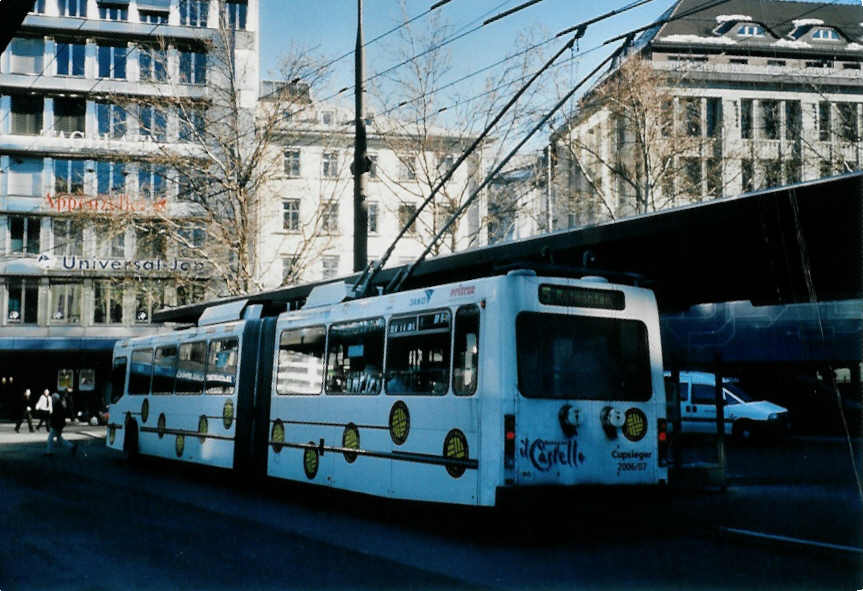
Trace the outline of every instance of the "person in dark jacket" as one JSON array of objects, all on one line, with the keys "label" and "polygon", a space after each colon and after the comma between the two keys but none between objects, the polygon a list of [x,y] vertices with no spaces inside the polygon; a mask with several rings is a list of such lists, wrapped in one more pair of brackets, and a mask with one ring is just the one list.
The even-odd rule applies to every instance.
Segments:
[{"label": "person in dark jacket", "polygon": [[66,422],[66,412],[64,403],[60,395],[56,392],[51,396],[52,408],[49,420],[49,436],[47,442],[45,455],[53,455],[53,443],[56,438],[57,445],[63,448],[71,448],[71,454],[74,455],[77,449],[77,444],[73,444],[67,441],[62,438],[62,432]]},{"label": "person in dark jacket", "polygon": [[15,428],[15,432],[19,432],[22,423],[26,418],[30,433],[34,432],[34,428],[32,423],[31,408],[31,391],[29,388],[24,390],[22,394],[17,398],[15,411],[17,420]]}]

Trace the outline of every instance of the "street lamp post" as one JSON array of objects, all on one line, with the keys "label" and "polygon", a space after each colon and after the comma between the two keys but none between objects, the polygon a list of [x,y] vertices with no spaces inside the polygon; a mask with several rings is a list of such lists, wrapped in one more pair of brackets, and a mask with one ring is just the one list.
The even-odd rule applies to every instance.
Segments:
[{"label": "street lamp post", "polygon": [[355,147],[354,160],[351,167],[354,178],[354,259],[353,268],[355,272],[363,270],[367,264],[367,240],[368,215],[366,197],[367,173],[370,169],[370,162],[367,155],[367,139],[364,119],[363,104],[363,89],[364,67],[362,20],[362,0],[357,0],[358,21],[355,54]]}]

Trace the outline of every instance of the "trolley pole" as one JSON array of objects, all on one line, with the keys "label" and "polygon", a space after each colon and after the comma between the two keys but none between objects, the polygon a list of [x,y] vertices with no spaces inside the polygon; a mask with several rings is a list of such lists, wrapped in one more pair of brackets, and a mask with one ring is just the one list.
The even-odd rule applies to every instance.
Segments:
[{"label": "trolley pole", "polygon": [[362,0],[357,0],[357,10],[358,18],[355,54],[355,145],[354,160],[351,167],[354,178],[354,259],[353,268],[355,272],[362,271],[367,265],[368,214],[366,201],[367,185],[367,173],[370,169],[370,163],[367,153],[367,139],[364,119],[363,96],[364,63],[362,21]]}]

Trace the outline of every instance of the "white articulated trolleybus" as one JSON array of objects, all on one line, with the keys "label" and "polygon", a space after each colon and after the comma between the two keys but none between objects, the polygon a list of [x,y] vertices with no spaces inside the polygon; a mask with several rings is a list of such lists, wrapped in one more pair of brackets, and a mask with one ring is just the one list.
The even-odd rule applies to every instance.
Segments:
[{"label": "white articulated trolleybus", "polygon": [[[677,309],[702,302],[747,299],[768,303],[800,301],[815,289],[822,299],[860,298],[860,286],[860,254],[837,259],[834,246],[859,244],[863,172],[832,179],[640,217],[432,259],[414,267],[382,270],[374,282],[356,277],[160,311],[153,319],[191,326],[170,333],[119,341],[114,351],[108,446],[134,457],[140,454],[219,467],[258,477],[278,478],[390,498],[492,506],[505,490],[592,485],[659,485],[667,481],[666,401],[657,309]],[[787,239],[805,241],[807,267],[784,266]],[[740,241],[723,242],[729,226],[737,227]],[[830,223],[836,219],[858,220],[847,227]],[[609,270],[596,277],[596,260]]]},{"label": "white articulated trolleybus", "polygon": [[110,406],[109,447],[128,453],[175,459],[392,498],[492,506],[500,489],[537,486],[616,485],[654,485],[666,482],[665,400],[657,309],[652,291],[593,278],[575,279],[540,275],[524,268],[472,280],[347,301],[335,295],[345,284],[323,285],[310,292],[305,307],[273,316],[262,314],[262,306],[242,300],[207,308],[196,327],[119,342],[114,351],[114,389],[123,394]]}]

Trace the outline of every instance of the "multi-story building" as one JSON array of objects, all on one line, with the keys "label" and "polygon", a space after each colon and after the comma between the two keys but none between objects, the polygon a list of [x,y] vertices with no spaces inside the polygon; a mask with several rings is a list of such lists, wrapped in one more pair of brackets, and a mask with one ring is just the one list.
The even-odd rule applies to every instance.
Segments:
[{"label": "multi-story building", "polygon": [[[182,197],[182,184],[172,171],[141,158],[161,146],[183,142],[188,130],[174,110],[156,108],[149,99],[168,96],[206,104],[215,77],[207,57],[218,30],[233,29],[231,51],[246,75],[240,83],[245,108],[255,112],[258,88],[258,1],[254,0],[38,0],[0,60],[0,383],[11,389],[68,389],[104,396],[109,386],[110,350],[115,339],[148,333],[154,309],[203,297],[208,278],[207,266],[185,249],[169,244],[159,223]],[[119,215],[136,221],[131,224],[114,224]]]},{"label": "multi-story building", "polygon": [[[266,287],[326,279],[350,274],[353,270],[353,177],[350,169],[354,156],[354,111],[329,104],[309,101],[305,104],[295,103],[295,112],[285,117],[277,142],[283,167],[270,184],[260,210],[258,270],[261,284]],[[397,235],[415,213],[440,178],[454,163],[473,138],[438,129],[421,128],[379,116],[366,115],[370,168],[367,185],[368,227],[368,260],[379,260]],[[482,152],[477,152],[464,162],[400,240],[388,261],[389,265],[407,264],[415,259],[482,179]],[[430,254],[446,253],[486,243],[484,221],[485,199],[481,198],[467,209]],[[260,95],[265,98],[272,91],[265,89]]]},{"label": "multi-story building", "polygon": [[[556,130],[551,139],[556,158],[554,192],[556,227],[568,227],[710,198],[822,177],[863,168],[863,71],[863,10],[859,5],[771,0],[732,0],[655,27],[628,43],[610,71],[581,99],[577,115]],[[684,14],[700,6],[698,0],[678,0],[663,17]]]}]

